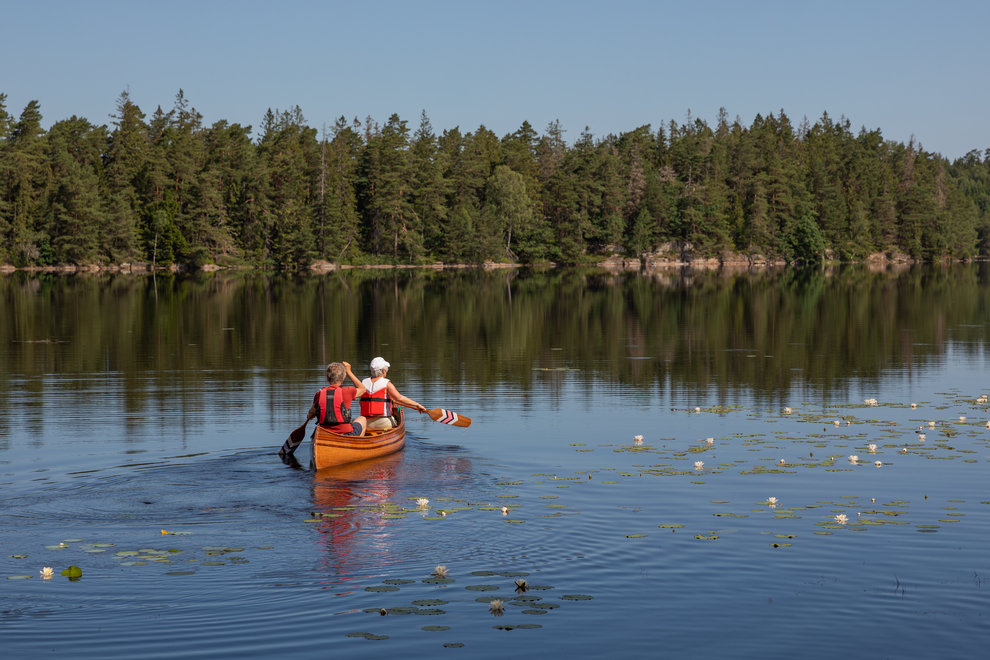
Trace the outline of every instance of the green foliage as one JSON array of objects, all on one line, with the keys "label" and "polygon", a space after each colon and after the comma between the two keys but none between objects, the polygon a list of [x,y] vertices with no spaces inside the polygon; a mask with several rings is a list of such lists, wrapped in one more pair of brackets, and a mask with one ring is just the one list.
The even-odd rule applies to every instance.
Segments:
[{"label": "green foliage", "polygon": [[785,113],[758,115],[748,127],[721,110],[714,128],[697,118],[596,138],[586,128],[570,146],[557,120],[540,134],[527,122],[501,139],[484,126],[465,134],[457,127],[436,134],[424,111],[415,133],[394,113],[385,124],[340,118],[320,135],[307,124],[300,109],[267,111],[255,140],[250,127],[219,121],[208,127],[180,89],[170,110],[157,109],[149,118],[122,92],[109,128],[73,116],[43,131],[39,104],[32,100],[16,120],[8,113],[0,93],[0,261],[21,265],[147,261],[158,265],[245,262],[281,269],[302,269],[315,259],[351,263],[512,260],[528,264],[548,260],[581,263],[612,254],[639,256],[676,249],[707,257],[736,253],[805,262],[825,259],[862,260],[877,251],[899,251],[922,261],[990,255],[990,152],[971,152],[953,164],[916,146],[885,141],[877,129],[852,133],[850,120],[828,116],[794,127]]}]

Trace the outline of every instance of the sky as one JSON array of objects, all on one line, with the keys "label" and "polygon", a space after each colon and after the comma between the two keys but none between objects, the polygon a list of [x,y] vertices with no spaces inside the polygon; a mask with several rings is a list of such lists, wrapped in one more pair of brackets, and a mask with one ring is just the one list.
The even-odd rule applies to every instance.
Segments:
[{"label": "sky", "polygon": [[6,110],[16,118],[31,99],[39,101],[45,127],[74,115],[108,126],[123,90],[149,116],[159,107],[168,112],[180,88],[207,125],[222,120],[258,128],[266,111],[300,107],[309,127],[330,128],[337,117],[384,122],[395,112],[415,132],[424,110],[436,134],[457,127],[464,133],[483,125],[500,136],[514,132],[526,120],[540,133],[556,119],[571,143],[586,129],[598,137],[697,117],[715,126],[720,108],[748,127],[756,116],[784,111],[795,125],[805,118],[814,123],[826,111],[833,119],[848,118],[853,131],[879,129],[886,140],[916,143],[951,160],[990,147],[990,7],[988,0],[787,0],[606,0],[598,2],[583,0],[378,0],[374,2],[214,0],[124,1],[0,0],[0,94],[7,94]]}]

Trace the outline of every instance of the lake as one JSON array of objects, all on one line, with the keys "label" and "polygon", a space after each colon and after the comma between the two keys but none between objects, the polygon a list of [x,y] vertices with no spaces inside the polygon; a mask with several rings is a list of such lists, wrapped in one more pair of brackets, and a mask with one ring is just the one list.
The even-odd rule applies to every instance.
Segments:
[{"label": "lake", "polygon": [[[293,278],[250,273],[153,276],[7,274],[0,279],[0,642],[5,657],[131,658],[401,656],[498,657],[552,653],[578,657],[981,657],[990,641],[990,407],[982,396],[990,392],[990,265],[978,263],[872,270],[862,267],[791,273],[421,270],[349,271]],[[297,452],[301,465],[285,464],[275,455],[288,433],[302,422],[328,362],[348,359],[361,377],[376,354],[393,363],[389,375],[400,391],[429,407],[447,407],[473,419],[470,428],[450,427],[410,413],[406,449],[387,458],[318,472],[307,467],[308,440]]]}]

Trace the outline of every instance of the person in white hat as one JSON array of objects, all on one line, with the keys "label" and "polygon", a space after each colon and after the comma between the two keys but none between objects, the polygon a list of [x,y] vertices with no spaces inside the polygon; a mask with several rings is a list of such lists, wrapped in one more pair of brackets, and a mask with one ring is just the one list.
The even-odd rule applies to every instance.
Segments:
[{"label": "person in white hat", "polygon": [[381,357],[375,357],[370,364],[371,377],[363,379],[362,384],[366,391],[360,398],[361,415],[368,420],[367,429],[391,429],[396,423],[393,414],[393,404],[397,403],[420,412],[426,412],[426,408],[417,402],[401,394],[386,376],[391,364]]}]

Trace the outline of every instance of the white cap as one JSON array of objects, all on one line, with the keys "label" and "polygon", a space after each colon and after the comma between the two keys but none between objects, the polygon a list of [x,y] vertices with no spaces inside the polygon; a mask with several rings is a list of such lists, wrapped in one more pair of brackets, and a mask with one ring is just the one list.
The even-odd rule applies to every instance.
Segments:
[{"label": "white cap", "polygon": [[381,357],[375,357],[370,364],[370,368],[373,370],[379,370],[386,369],[390,367],[390,363]]}]

